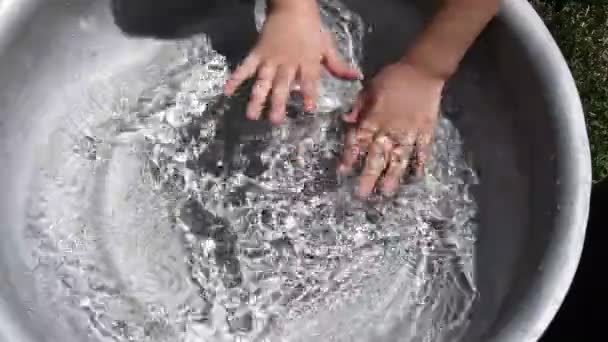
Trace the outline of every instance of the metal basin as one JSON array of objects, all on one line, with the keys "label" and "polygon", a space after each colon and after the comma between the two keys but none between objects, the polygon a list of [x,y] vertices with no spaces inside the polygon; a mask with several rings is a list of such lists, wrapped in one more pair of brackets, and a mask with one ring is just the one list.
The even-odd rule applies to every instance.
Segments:
[{"label": "metal basin", "polygon": [[[504,2],[501,12],[469,53],[450,87],[459,111],[447,112],[463,135],[481,179],[481,185],[475,195],[480,207],[480,229],[477,251],[477,284],[480,295],[466,341],[535,341],[541,336],[558,309],[571,283],[583,246],[591,181],[589,149],[581,107],[576,88],[562,55],[538,16],[525,0],[509,0]],[[28,253],[19,240],[25,225],[26,196],[33,165],[33,152],[47,141],[45,127],[81,102],[78,91],[90,87],[100,76],[111,74],[128,83],[128,71],[140,67],[159,46],[151,39],[127,39],[114,24],[106,1],[80,0],[2,0],[0,4],[0,185],[0,226],[3,235],[0,246],[0,341],[70,341],[70,337],[53,334],[54,322],[33,311],[30,300],[33,290],[31,273],[25,265]],[[366,73],[373,74],[382,65],[398,56],[412,39],[431,9],[397,0],[374,2],[344,1],[361,14],[374,29],[366,38]],[[241,12],[242,25],[226,25],[221,13],[207,21],[175,32],[183,35],[195,29],[210,31],[220,51],[236,61],[253,38],[253,20]]]}]

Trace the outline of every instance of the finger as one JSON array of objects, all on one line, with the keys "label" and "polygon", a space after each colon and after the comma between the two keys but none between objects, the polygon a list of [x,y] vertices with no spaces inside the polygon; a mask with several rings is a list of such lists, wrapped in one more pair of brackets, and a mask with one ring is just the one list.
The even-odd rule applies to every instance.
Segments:
[{"label": "finger", "polygon": [[310,67],[306,68],[300,68],[299,72],[299,76],[301,87],[301,92],[303,96],[304,100],[305,110],[310,112],[315,110],[318,93],[318,87],[320,76],[320,71],[318,67]]},{"label": "finger", "polygon": [[353,124],[357,122],[360,116],[360,114],[364,108],[366,101],[366,97],[365,93],[361,93],[358,97],[354,104],[352,109],[351,110],[348,114],[343,115],[343,120],[348,123],[353,123]]},{"label": "finger", "polygon": [[290,87],[296,72],[294,68],[282,66],[278,71],[274,80],[274,83],[272,87],[272,108],[270,114],[270,118],[271,122],[278,124],[282,122],[285,116],[287,102],[290,92]]},{"label": "finger", "polygon": [[338,170],[339,173],[343,174],[347,174],[351,172],[355,164],[359,158],[360,152],[357,140],[357,128],[350,128],[345,137],[344,145],[344,149],[342,157]]},{"label": "finger", "polygon": [[258,78],[252,90],[251,97],[247,110],[247,117],[252,120],[258,120],[269,92],[272,86],[276,68],[270,64],[266,64],[261,67],[258,72]]},{"label": "finger", "polygon": [[224,93],[229,96],[232,95],[245,80],[253,76],[257,69],[259,65],[259,58],[254,54],[250,54],[243,62],[233,73],[230,78],[226,83],[224,89]]},{"label": "finger", "polygon": [[398,142],[391,152],[389,164],[383,180],[382,190],[385,195],[392,195],[396,190],[400,181],[410,165],[411,156],[414,150],[417,136],[414,132],[408,131],[402,131],[393,140]]},{"label": "finger", "polygon": [[413,146],[398,146],[393,148],[390,154],[389,160],[389,164],[382,183],[382,192],[389,197],[395,193],[403,176],[408,168],[411,153],[412,153]]},{"label": "finger", "polygon": [[346,79],[351,80],[361,79],[362,77],[361,73],[356,68],[345,61],[338,53],[333,42],[333,38],[328,34],[326,39],[328,47],[323,57],[322,63],[323,63],[328,71],[334,76],[338,78]]},{"label": "finger", "polygon": [[432,142],[432,134],[429,132],[421,133],[416,141],[414,158],[412,168],[414,174],[416,178],[420,178],[424,176],[424,168],[429,158],[430,158]]},{"label": "finger", "polygon": [[391,135],[397,144],[397,145],[405,148],[409,153],[404,157],[411,158],[411,154],[414,150],[415,145],[418,137],[418,135],[415,131],[407,130],[400,130],[398,131],[394,131]]},{"label": "finger", "polygon": [[388,137],[381,135],[375,139],[371,145],[366,157],[366,164],[359,181],[358,195],[363,198],[364,198],[370,195],[387,165],[389,151],[392,149],[392,144]]},{"label": "finger", "polygon": [[362,153],[366,153],[369,147],[379,130],[379,126],[372,120],[364,120],[359,126],[357,132],[357,142]]}]

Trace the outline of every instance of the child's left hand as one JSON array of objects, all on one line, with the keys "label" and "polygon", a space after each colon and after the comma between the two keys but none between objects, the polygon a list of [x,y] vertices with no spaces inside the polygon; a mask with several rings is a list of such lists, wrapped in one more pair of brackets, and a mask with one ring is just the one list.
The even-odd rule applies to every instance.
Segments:
[{"label": "child's left hand", "polygon": [[299,83],[304,99],[306,110],[313,111],[316,105],[318,83],[321,76],[321,68],[324,64],[328,71],[338,78],[357,79],[360,72],[341,59],[335,47],[331,34],[322,30],[320,15],[316,0],[298,0],[296,1],[275,1],[271,7],[257,44],[241,66],[237,68],[225,87],[225,93],[231,96],[247,78],[257,75],[257,80],[254,86],[247,112],[247,118],[254,120],[258,120],[269,93],[272,101],[269,117],[274,124],[280,124],[285,118],[287,101],[295,81]]},{"label": "child's left hand", "polygon": [[339,173],[349,173],[361,155],[366,155],[365,167],[360,177],[358,193],[359,197],[366,197],[378,186],[386,196],[395,192],[403,175],[409,170],[413,170],[416,175],[422,175],[424,164],[428,157],[434,129],[437,121],[442,91],[445,81],[421,67],[406,63],[397,63],[385,67],[371,82],[360,95],[351,113],[344,117],[344,121],[356,124],[347,134],[342,162],[339,166]]}]

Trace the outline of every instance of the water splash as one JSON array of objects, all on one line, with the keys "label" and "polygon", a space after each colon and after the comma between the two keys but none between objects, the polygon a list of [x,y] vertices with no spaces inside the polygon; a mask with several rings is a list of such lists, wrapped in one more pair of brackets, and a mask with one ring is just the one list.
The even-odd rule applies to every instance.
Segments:
[{"label": "water splash", "polygon": [[[99,119],[84,128],[70,117],[59,124],[49,148],[50,155],[32,188],[27,233],[36,262],[34,273],[39,279],[40,300],[54,306],[72,330],[99,341],[290,341],[325,340],[346,341],[391,340],[391,336],[410,341],[455,341],[466,328],[477,293],[473,279],[473,253],[476,231],[476,207],[469,188],[478,180],[464,158],[460,136],[448,120],[442,118],[437,129],[432,161],[428,166],[428,176],[420,182],[402,185],[393,200],[361,202],[352,197],[354,178],[335,175],[335,162],[341,151],[342,129],[337,114],[349,108],[361,85],[323,76],[319,113],[305,113],[296,95],[289,104],[287,122],[281,127],[242,120],[251,83],[230,99],[220,95],[229,71],[224,60],[203,36],[175,44],[183,57],[168,65],[157,84],[144,90],[134,101],[121,96],[110,109],[101,103]],[[323,3],[324,25],[334,32],[342,55],[359,64],[364,28],[362,20],[335,1]],[[258,22],[263,22],[262,1],[258,3]]]}]

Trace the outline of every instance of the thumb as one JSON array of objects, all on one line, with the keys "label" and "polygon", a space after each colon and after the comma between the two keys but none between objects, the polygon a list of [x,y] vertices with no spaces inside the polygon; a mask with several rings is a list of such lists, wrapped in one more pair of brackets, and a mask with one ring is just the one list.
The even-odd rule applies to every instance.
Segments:
[{"label": "thumb", "polygon": [[335,77],[344,79],[353,80],[361,79],[362,77],[361,73],[353,66],[343,60],[341,56],[337,52],[334,46],[330,45],[323,57],[323,63],[329,72]]}]

